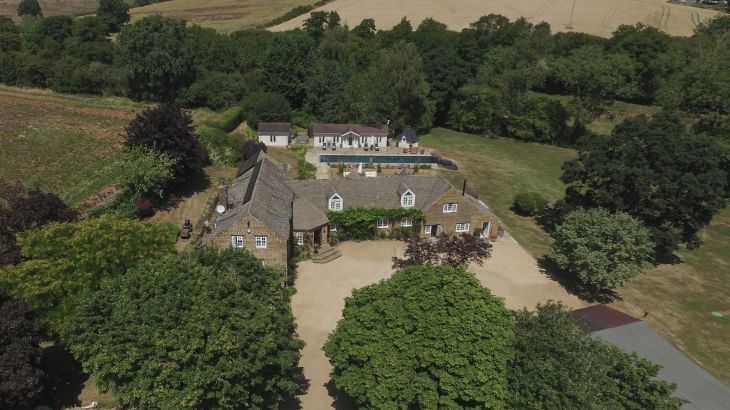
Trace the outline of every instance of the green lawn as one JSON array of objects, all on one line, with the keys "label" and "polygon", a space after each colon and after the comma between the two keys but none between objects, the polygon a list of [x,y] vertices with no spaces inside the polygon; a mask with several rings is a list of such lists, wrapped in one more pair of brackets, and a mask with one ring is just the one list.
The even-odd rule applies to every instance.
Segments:
[{"label": "green lawn", "polygon": [[[621,299],[613,304],[621,310],[637,316],[649,311],[647,321],[679,348],[715,375],[730,383],[730,283],[728,275],[730,271],[730,206],[719,214],[701,234],[704,243],[698,250],[678,252],[682,262],[674,265],[661,265],[631,281],[618,291]],[[515,215],[509,209],[515,194],[522,191],[536,191],[551,201],[562,198],[564,186],[559,180],[561,166],[564,161],[575,157],[575,151],[546,145],[520,142],[508,139],[476,136],[443,129],[435,129],[421,139],[423,145],[456,162],[460,170],[440,172],[455,186],[460,186],[465,177],[471,189],[478,191],[482,200],[493,209],[506,225],[506,230],[512,235],[535,257],[543,256],[549,248],[550,238],[532,219]],[[721,319],[710,316],[713,311],[721,311],[727,318]]]},{"label": "green lawn", "polygon": [[551,202],[563,198],[564,186],[559,180],[562,163],[576,156],[576,151],[542,144],[520,142],[506,138],[477,136],[440,128],[436,128],[421,138],[422,145],[433,149],[439,154],[456,162],[459,169],[455,171],[441,171],[443,176],[455,186],[461,186],[465,177],[470,189],[478,192],[481,199],[494,210],[506,226],[506,230],[526,248],[533,256],[538,257],[546,253],[549,245],[549,235],[536,225],[533,219],[518,216],[510,211],[514,196],[518,193],[526,191],[536,191]]}]

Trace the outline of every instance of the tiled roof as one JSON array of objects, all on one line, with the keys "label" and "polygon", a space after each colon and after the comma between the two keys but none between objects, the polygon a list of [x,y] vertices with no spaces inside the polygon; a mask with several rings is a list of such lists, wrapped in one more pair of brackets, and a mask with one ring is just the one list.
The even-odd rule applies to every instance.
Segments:
[{"label": "tiled roof", "polygon": [[411,144],[419,142],[418,141],[418,136],[416,132],[410,128],[405,128],[397,137],[398,140],[401,140],[404,136],[406,142]]},{"label": "tiled roof", "polygon": [[328,219],[324,211],[315,206],[307,199],[300,197],[296,197],[293,204],[293,229],[299,231],[309,231],[319,227],[328,223]]},{"label": "tiled roof", "polygon": [[370,207],[395,208],[401,207],[400,192],[403,186],[407,186],[415,195],[415,207],[423,210],[428,208],[446,192],[451,188],[450,184],[439,176],[388,176],[372,178],[332,180],[309,180],[305,181],[291,180],[286,181],[287,185],[291,187],[297,197],[305,198],[325,213],[328,209],[328,200],[334,192],[342,197],[344,208]]},{"label": "tiled roof", "polygon": [[337,124],[321,123],[319,124],[314,124],[312,128],[314,135],[325,134],[334,134],[341,135],[351,131],[361,135],[364,134],[375,134],[388,135],[388,125],[377,126],[379,127],[360,124]]},{"label": "tiled roof", "polygon": [[291,130],[291,124],[288,122],[259,122],[258,127],[258,133],[275,133],[288,134]]},{"label": "tiled roof", "polygon": [[237,218],[249,214],[259,220],[283,238],[289,237],[292,214],[292,204],[294,197],[293,191],[284,183],[289,177],[282,169],[281,165],[268,157],[263,152],[259,152],[239,168],[240,174],[232,181],[227,190],[228,209],[222,214],[216,222],[216,233],[228,226]]}]

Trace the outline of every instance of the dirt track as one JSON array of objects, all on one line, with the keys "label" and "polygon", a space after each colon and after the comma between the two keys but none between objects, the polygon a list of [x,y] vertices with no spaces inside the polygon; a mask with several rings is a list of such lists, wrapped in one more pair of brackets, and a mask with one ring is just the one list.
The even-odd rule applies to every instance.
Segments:
[{"label": "dirt track", "polygon": [[[300,362],[309,385],[308,393],[298,398],[300,403],[285,407],[317,410],[332,408],[335,399],[339,410],[352,408],[347,401],[328,384],[331,367],[321,348],[330,332],[334,330],[344,307],[344,298],[350,295],[353,288],[359,288],[389,277],[392,273],[390,257],[402,254],[403,243],[394,241],[373,241],[369,242],[345,242],[340,245],[343,256],[328,264],[318,265],[308,261],[299,264],[296,283],[297,292],[292,298],[292,307],[297,323],[297,330],[305,345]],[[495,295],[503,297],[508,308],[516,309],[524,307],[533,308],[538,303],[552,299],[561,301],[571,307],[582,307],[583,303],[575,297],[567,293],[562,287],[539,272],[536,261],[516,242],[507,240],[494,244],[493,255],[484,265],[470,267],[482,284],[490,288]]]},{"label": "dirt track", "polygon": [[[572,23],[572,29],[568,28],[573,0],[408,0],[337,0],[317,10],[336,10],[340,15],[343,23],[352,27],[358,24],[365,18],[374,18],[378,29],[387,29],[398,23],[403,16],[407,16],[414,28],[424,19],[430,17],[448,25],[450,29],[460,30],[484,15],[492,13],[503,15],[513,20],[523,16],[534,23],[544,21],[550,24],[553,32],[562,31],[577,31],[607,37],[620,25],[641,23],[658,28],[670,34],[685,36],[691,35],[697,23],[719,13],[710,10],[668,3],[664,0],[575,0],[575,8]],[[300,27],[308,14],[271,28],[275,31]]]}]

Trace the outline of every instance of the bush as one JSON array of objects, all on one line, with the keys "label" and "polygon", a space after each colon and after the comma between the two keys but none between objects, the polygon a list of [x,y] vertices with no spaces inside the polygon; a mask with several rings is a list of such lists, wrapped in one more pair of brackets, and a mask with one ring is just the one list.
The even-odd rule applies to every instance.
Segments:
[{"label": "bush", "polygon": [[534,216],[539,214],[546,209],[548,205],[546,201],[542,198],[540,194],[535,192],[523,192],[516,195],[513,202],[513,208],[516,213],[525,216]]},{"label": "bush", "polygon": [[194,128],[190,114],[174,104],[161,104],[156,107],[148,109],[137,115],[127,128],[127,134],[125,143],[127,147],[143,146],[157,151],[166,155],[175,161],[174,169],[174,175],[176,182],[184,182],[188,181],[201,172],[203,166],[207,160],[207,153],[194,136]]},{"label": "bush", "polygon": [[239,136],[230,134],[220,129],[202,126],[198,128],[197,138],[206,149],[210,160],[214,165],[234,166],[241,160],[240,151],[240,145],[245,141]]},{"label": "bush", "polygon": [[123,169],[122,182],[125,191],[130,194],[132,198],[147,197],[151,197],[157,200],[163,199],[166,191],[170,186],[174,178],[173,169],[176,161],[167,155],[142,146],[136,146],[129,149],[125,154]]},{"label": "bush", "polygon": [[95,377],[97,384],[103,389],[110,389],[125,407],[145,409],[208,409],[275,408],[297,390],[294,373],[303,343],[297,339],[287,291],[281,288],[282,273],[265,267],[252,254],[232,249],[219,252],[212,250],[164,258],[148,258],[145,263],[103,284],[100,290],[87,298],[80,299],[73,331],[69,333],[69,344],[73,353]]},{"label": "bush", "polygon": [[337,387],[351,397],[359,408],[398,409],[472,408],[489,409],[504,409],[507,396],[506,369],[512,354],[513,326],[509,311],[500,298],[493,296],[487,288],[482,287],[473,274],[462,269],[439,266],[413,266],[395,273],[390,279],[354,291],[346,300],[342,318],[324,346],[324,350],[333,367],[331,376]]},{"label": "bush", "polygon": [[651,260],[654,248],[649,231],[643,224],[626,213],[618,212],[613,214],[601,208],[587,210],[579,209],[571,212],[553,233],[554,240],[550,257],[562,269],[572,274],[584,286],[593,290],[614,289],[651,266]]},{"label": "bush", "polygon": [[[328,212],[329,223],[338,226],[337,236],[341,239],[367,240],[378,238],[377,221],[381,219],[395,220],[399,220],[405,217],[412,217],[412,222],[414,227],[420,227],[425,219],[425,215],[419,209],[407,208],[394,208],[390,209],[380,208],[352,208],[334,212]],[[382,235],[381,239],[385,237],[385,233],[381,230]]]}]

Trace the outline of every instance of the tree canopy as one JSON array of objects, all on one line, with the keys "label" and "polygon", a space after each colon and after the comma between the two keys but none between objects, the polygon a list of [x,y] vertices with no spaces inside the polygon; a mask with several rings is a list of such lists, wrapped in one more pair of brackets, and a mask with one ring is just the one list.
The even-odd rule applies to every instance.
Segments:
[{"label": "tree canopy", "polygon": [[196,409],[205,408],[230,409],[275,408],[297,390],[293,375],[303,343],[296,338],[287,290],[281,288],[282,277],[278,271],[263,267],[260,261],[248,253],[230,249],[220,252],[211,250],[164,258],[150,258],[124,275],[105,282],[99,291],[79,302],[77,317],[68,339],[72,352],[95,377],[97,384],[103,389],[110,389],[125,406],[149,409]]},{"label": "tree canopy", "polygon": [[62,333],[73,318],[73,308],[88,292],[97,288],[103,279],[120,275],[139,262],[148,258],[155,258],[175,252],[174,244],[177,238],[177,228],[165,223],[147,223],[111,216],[104,216],[96,219],[88,219],[78,223],[54,223],[18,235],[18,242],[21,248],[23,261],[17,265],[0,270],[0,287],[37,310],[41,318],[55,331]]},{"label": "tree canopy", "polygon": [[126,129],[127,133],[125,143],[126,147],[133,147],[140,146],[155,150],[175,161],[173,167],[175,182],[181,182],[188,181],[193,177],[201,172],[203,166],[207,160],[207,153],[194,135],[192,119],[188,112],[173,104],[167,104],[163,103],[156,107],[148,109],[138,114],[130,123]]},{"label": "tree canopy", "polygon": [[99,0],[99,4],[96,15],[99,20],[107,27],[108,32],[119,32],[122,26],[130,20],[129,9],[130,8],[128,4],[121,0]]},{"label": "tree canopy", "polygon": [[18,263],[20,259],[20,249],[16,242],[15,234],[46,224],[53,221],[74,221],[78,218],[76,211],[70,208],[57,195],[50,193],[46,193],[34,188],[30,189],[24,187],[18,182],[13,185],[0,179],[0,266]]},{"label": "tree canopy", "polygon": [[624,212],[611,213],[604,209],[579,209],[570,213],[552,234],[554,240],[550,257],[558,266],[576,277],[581,284],[589,288],[600,290],[616,288],[650,267],[654,249],[649,230],[639,221]]},{"label": "tree canopy", "polygon": [[608,409],[679,409],[684,401],[671,395],[677,387],[655,377],[660,367],[634,354],[627,354],[619,348],[585,334],[576,324],[564,306],[552,302],[538,306],[534,313],[525,309],[514,312],[515,324],[514,356],[509,363],[507,374],[510,392],[507,408],[540,410],[601,408]]},{"label": "tree canopy", "polygon": [[507,396],[506,366],[512,355],[513,327],[509,312],[501,300],[482,287],[474,276],[461,268],[442,266],[413,266],[395,273],[391,278],[374,285],[354,290],[352,296],[346,299],[342,318],[324,346],[325,352],[333,366],[332,379],[339,388],[352,398],[360,408],[397,409],[426,408],[475,408],[504,409]]},{"label": "tree canopy", "polygon": [[562,179],[567,184],[566,199],[570,204],[627,212],[653,229],[653,238],[662,254],[675,249],[679,241],[695,247],[700,243],[696,233],[710,221],[713,216],[725,206],[725,196],[728,180],[722,152],[710,139],[695,135],[687,129],[675,114],[660,113],[650,120],[642,116],[625,120],[615,128],[610,138],[596,138],[578,154],[580,158],[564,163]]},{"label": "tree canopy", "polygon": [[42,10],[37,0],[21,0],[18,6],[17,11],[17,15],[21,17],[24,16],[43,17]]},{"label": "tree canopy", "polygon": [[42,333],[42,326],[36,319],[30,307],[23,303],[10,297],[6,292],[0,289],[0,340],[0,407],[9,409],[22,408],[32,406],[43,388],[43,381],[44,373],[39,367],[41,355],[39,344]]},{"label": "tree canopy", "polygon": [[126,82],[126,86],[130,97],[139,100],[150,100],[172,102],[184,87],[192,83],[195,75],[191,57],[190,43],[188,41],[188,34],[184,21],[156,16],[149,16],[124,27],[118,37],[118,61]]}]

